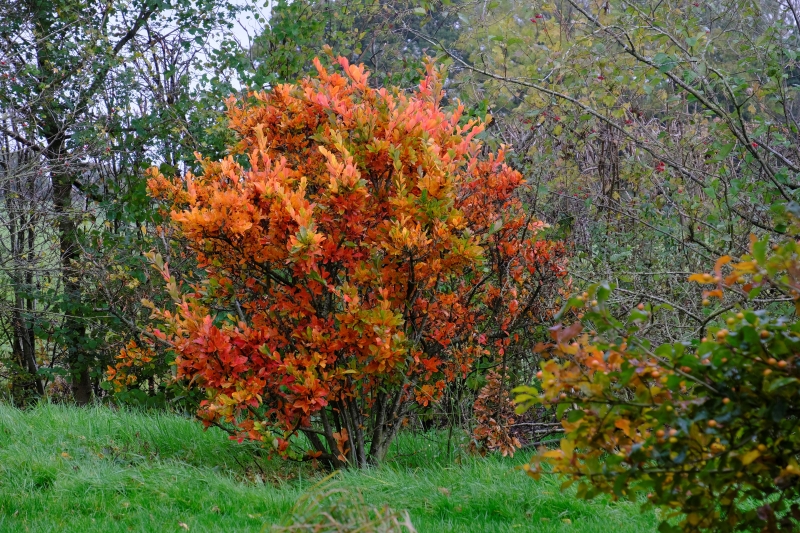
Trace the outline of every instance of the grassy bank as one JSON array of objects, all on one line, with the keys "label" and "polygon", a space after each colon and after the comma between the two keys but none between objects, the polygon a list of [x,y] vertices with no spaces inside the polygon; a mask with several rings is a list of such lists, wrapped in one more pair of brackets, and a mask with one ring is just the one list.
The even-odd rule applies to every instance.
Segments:
[{"label": "grassy bank", "polygon": [[[24,412],[0,404],[0,532],[94,532],[267,531],[287,515],[299,497],[325,473],[275,460],[254,459],[253,446],[230,441],[218,430],[203,431],[197,422],[175,416],[110,410],[99,407],[84,409],[46,405]],[[655,531],[655,516],[639,514],[637,506],[599,501],[588,503],[559,492],[557,480],[532,481],[514,468],[524,461],[524,453],[514,459],[458,457],[455,461],[446,456],[438,439],[411,435],[401,438],[390,460],[379,468],[341,473],[335,480],[336,485],[362,495],[365,503],[407,510],[419,532],[547,532],[556,531],[618,533]]]}]

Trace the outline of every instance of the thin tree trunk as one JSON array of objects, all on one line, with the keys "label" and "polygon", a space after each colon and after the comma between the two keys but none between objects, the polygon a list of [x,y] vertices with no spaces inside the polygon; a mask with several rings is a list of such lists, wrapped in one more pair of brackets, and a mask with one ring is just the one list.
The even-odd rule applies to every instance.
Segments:
[{"label": "thin tree trunk", "polygon": [[33,279],[30,264],[30,257],[33,252],[33,231],[30,227],[31,221],[29,216],[27,221],[19,205],[20,183],[7,172],[8,181],[6,185],[9,189],[5,195],[5,207],[8,218],[7,226],[9,246],[13,268],[10,276],[14,293],[12,312],[12,350],[15,363],[19,366],[21,375],[16,377],[13,386],[15,403],[23,405],[44,394],[44,386],[38,375],[38,365],[36,360],[34,334],[31,322],[32,300],[31,296]]},{"label": "thin tree trunk", "polygon": [[52,170],[53,195],[61,257],[65,319],[63,325],[67,356],[66,360],[69,367],[73,397],[77,404],[86,405],[91,401],[92,389],[90,374],[91,356],[83,350],[81,345],[86,333],[85,324],[81,317],[82,301],[82,294],[78,274],[74,269],[74,263],[79,257],[79,249],[77,239],[77,226],[72,209],[72,197],[73,177],[71,172],[65,168],[68,156],[64,135],[57,128],[57,124],[49,124],[48,144],[51,148],[48,154]]},{"label": "thin tree trunk", "polygon": [[364,437],[364,430],[363,417],[358,407],[356,398],[353,398],[345,403],[350,411],[352,422],[354,432],[350,438],[354,449],[354,458],[358,467],[363,467],[367,465]]},{"label": "thin tree trunk", "polygon": [[[333,430],[330,424],[327,413],[327,409],[323,408],[320,413],[320,417],[322,422],[326,440],[332,457],[332,466],[335,468],[340,468],[346,465],[346,461],[341,461],[339,458],[339,453],[336,441],[333,435]],[[324,451],[324,447],[320,446],[317,451]]]}]

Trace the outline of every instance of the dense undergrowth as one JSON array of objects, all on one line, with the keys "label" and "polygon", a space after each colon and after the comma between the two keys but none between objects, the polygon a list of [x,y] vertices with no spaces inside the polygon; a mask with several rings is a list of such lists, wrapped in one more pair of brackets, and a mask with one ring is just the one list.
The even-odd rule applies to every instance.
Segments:
[{"label": "dense undergrowth", "polygon": [[[0,404],[0,532],[91,531],[268,531],[287,517],[298,499],[327,474],[302,465],[259,458],[254,445],[227,440],[223,433],[213,428],[205,432],[197,422],[174,415],[134,412],[98,407],[84,409],[44,404],[25,412]],[[523,452],[513,459],[498,457],[475,458],[454,450],[447,454],[447,439],[434,434],[401,435],[383,466],[338,474],[331,483],[369,504],[408,511],[418,532],[610,531],[621,533],[655,531],[656,517],[652,514],[640,515],[637,506],[603,501],[586,502],[559,492],[557,479],[544,479],[535,483],[516,469],[528,456]]]}]

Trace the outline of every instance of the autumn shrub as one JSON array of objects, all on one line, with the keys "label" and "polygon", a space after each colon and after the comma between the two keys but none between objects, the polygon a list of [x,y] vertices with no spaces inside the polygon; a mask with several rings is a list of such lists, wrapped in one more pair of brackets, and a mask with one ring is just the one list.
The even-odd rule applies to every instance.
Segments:
[{"label": "autumn shrub", "polygon": [[641,335],[654,309],[647,305],[637,307],[624,319],[617,319],[604,307],[611,288],[600,284],[570,302],[596,330],[586,333],[580,323],[552,328],[553,343],[539,348],[547,354],[537,386],[518,389],[521,410],[540,403],[557,406],[565,432],[558,449],[541,449],[526,468],[534,478],[548,471],[566,476],[566,485],[577,483],[577,494],[588,499],[604,492],[618,498],[645,498],[645,504],[666,510],[660,531],[796,531],[800,517],[800,403],[800,325],[795,312],[800,303],[800,245],[792,239],[770,249],[767,238],[752,239],[750,254],[735,261],[726,256],[718,260],[714,272],[692,275],[690,281],[710,285],[703,297],[725,299],[728,292],[754,298],[767,293],[782,294],[787,306],[768,309],[731,308],[719,317],[725,322],[707,328],[706,336],[689,342],[651,346]]},{"label": "autumn shrub", "polygon": [[521,175],[503,163],[504,152],[487,153],[478,138],[485,125],[464,119],[461,105],[450,112],[443,107],[442,74],[430,63],[416,92],[371,88],[364,68],[338,59],[343,73],[329,72],[316,60],[317,76],[229,101],[229,121],[240,141],[223,161],[203,161],[203,174],[169,178],[153,169],[148,190],[171,210],[170,218],[190,247],[206,279],[200,283],[183,283],[160,257],[154,258],[175,304],[170,310],[152,305],[156,328],[145,338],[152,346],[128,346],[113,373],[122,387],[126,369],[147,363],[148,350],[167,344],[173,353],[176,378],[206,392],[198,414],[207,423],[229,428],[238,438],[257,438],[287,457],[320,460],[335,467],[381,461],[405,418],[416,408],[438,402],[449,382],[467,377],[478,361],[503,366],[509,353],[523,353],[532,327],[552,310],[546,295],[564,273],[564,247],[539,236],[545,225],[524,209],[521,196],[526,189]]},{"label": "autumn shrub", "polygon": [[483,455],[489,451],[498,451],[504,456],[509,455],[513,456],[516,450],[522,446],[521,441],[512,433],[516,419],[514,415],[514,405],[510,391],[511,387],[500,373],[490,369],[486,376],[486,385],[479,390],[473,405],[473,414],[475,425],[472,435],[471,446],[474,451]]}]

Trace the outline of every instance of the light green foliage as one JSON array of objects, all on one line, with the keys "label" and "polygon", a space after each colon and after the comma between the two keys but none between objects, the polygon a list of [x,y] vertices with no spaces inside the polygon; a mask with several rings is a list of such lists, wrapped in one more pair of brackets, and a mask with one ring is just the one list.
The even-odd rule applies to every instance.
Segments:
[{"label": "light green foliage", "polygon": [[658,340],[685,340],[721,307],[702,308],[696,289],[684,283],[689,273],[710,268],[717,256],[746,254],[750,233],[780,235],[786,231],[785,207],[796,197],[799,162],[795,148],[798,142],[796,49],[800,31],[785,5],[767,0],[756,2],[628,2],[616,0],[588,4],[571,0],[524,2],[500,0],[459,9],[460,40],[445,53],[454,73],[453,91],[476,107],[483,101],[496,121],[490,139],[513,146],[518,166],[539,192],[530,202],[538,214],[553,224],[553,232],[575,244],[571,270],[578,284],[608,280],[618,285],[613,304],[622,312],[643,300],[669,304],[680,312],[656,314],[647,335]]}]

